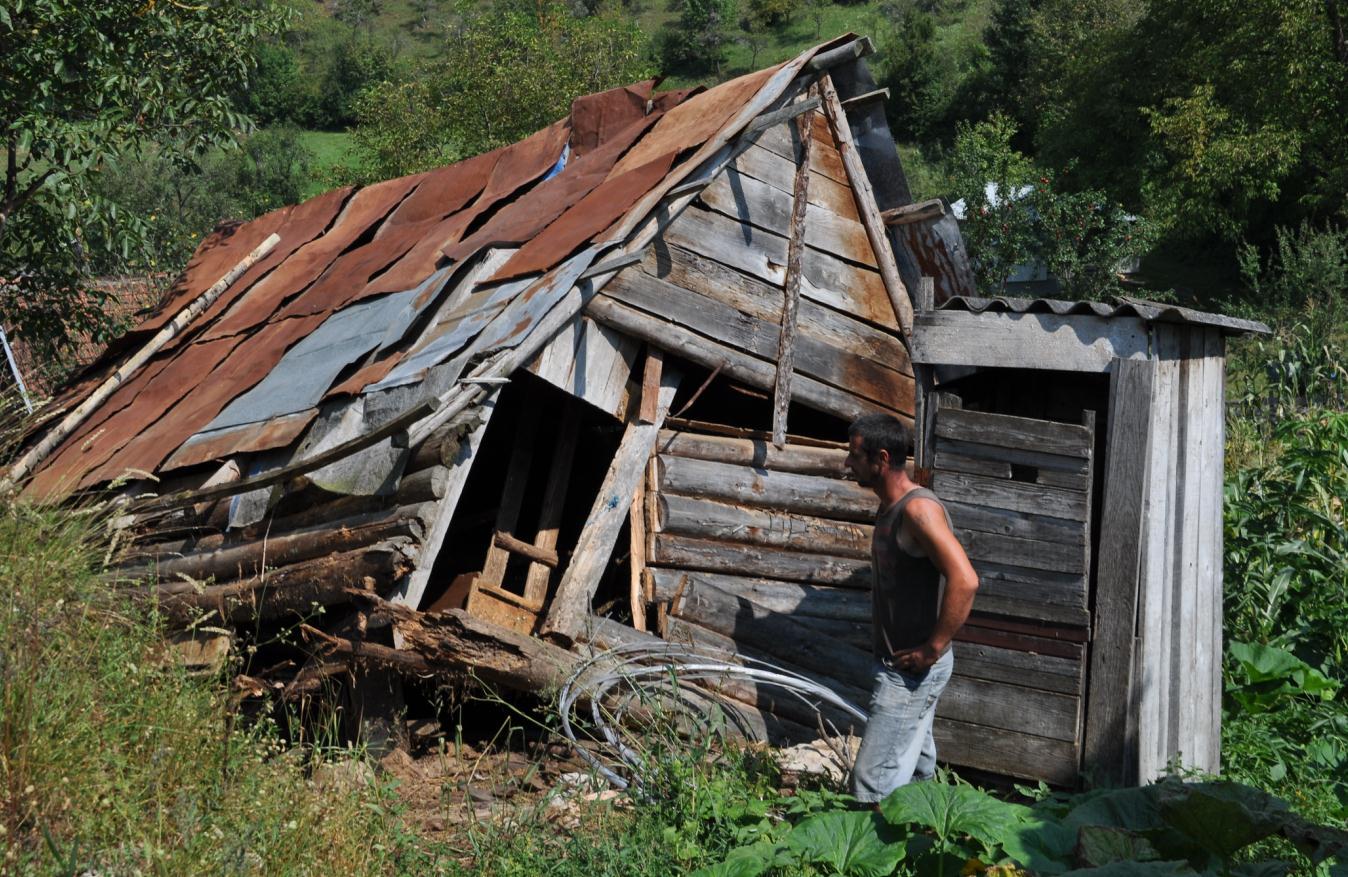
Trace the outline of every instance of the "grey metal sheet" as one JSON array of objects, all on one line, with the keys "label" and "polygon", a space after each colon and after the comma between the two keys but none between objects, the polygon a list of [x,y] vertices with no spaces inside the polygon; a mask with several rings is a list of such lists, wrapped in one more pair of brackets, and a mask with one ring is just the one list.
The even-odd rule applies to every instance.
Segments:
[{"label": "grey metal sheet", "polygon": [[379,344],[394,317],[402,313],[417,295],[417,289],[360,302],[334,314],[317,329],[294,345],[262,381],[230,403],[202,432],[258,421],[305,410],[317,404],[342,370]]}]

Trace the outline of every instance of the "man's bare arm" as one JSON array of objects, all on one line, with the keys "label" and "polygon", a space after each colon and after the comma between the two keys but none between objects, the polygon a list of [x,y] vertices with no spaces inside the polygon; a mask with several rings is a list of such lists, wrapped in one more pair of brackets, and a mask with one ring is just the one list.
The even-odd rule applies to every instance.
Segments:
[{"label": "man's bare arm", "polygon": [[968,618],[978,586],[978,577],[960,543],[948,524],[941,506],[930,499],[921,497],[913,499],[904,511],[904,517],[913,535],[947,582],[936,624],[928,641],[922,646],[897,653],[893,660],[900,668],[922,672],[932,665],[949,646],[955,635]]}]

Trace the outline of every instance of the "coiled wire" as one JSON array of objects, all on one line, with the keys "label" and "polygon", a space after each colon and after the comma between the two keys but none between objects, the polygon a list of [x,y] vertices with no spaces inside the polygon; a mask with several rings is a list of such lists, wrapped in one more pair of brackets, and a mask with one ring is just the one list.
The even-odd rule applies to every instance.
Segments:
[{"label": "coiled wire", "polygon": [[[686,718],[699,723],[701,733],[718,733],[713,715],[728,718],[740,735],[753,740],[758,736],[752,726],[735,713],[736,703],[716,697],[714,687],[732,680],[750,682],[792,695],[815,714],[821,735],[845,765],[850,761],[828,738],[841,735],[821,710],[827,704],[865,724],[868,714],[824,685],[768,662],[740,656],[732,661],[703,649],[668,641],[654,644],[630,643],[597,653],[580,663],[561,688],[558,709],[563,733],[583,760],[617,789],[628,789],[630,781],[613,768],[623,766],[640,787],[645,759],[625,738],[624,720],[633,706],[671,708]],[[592,735],[600,742],[609,763],[579,743],[576,734],[576,712],[581,699],[588,700]]]}]

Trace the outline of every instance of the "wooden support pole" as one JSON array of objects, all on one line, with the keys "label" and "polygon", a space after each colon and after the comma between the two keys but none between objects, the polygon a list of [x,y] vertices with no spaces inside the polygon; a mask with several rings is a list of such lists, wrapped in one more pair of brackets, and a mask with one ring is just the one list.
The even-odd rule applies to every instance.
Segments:
[{"label": "wooden support pole", "polygon": [[872,187],[852,136],[848,120],[830,76],[826,73],[819,80],[824,106],[850,183],[852,187],[861,219],[874,253],[880,273],[902,333],[905,337],[911,335],[913,326],[913,307],[907,290],[900,277],[885,225],[880,215]]},{"label": "wooden support pole", "polygon": [[659,416],[658,397],[663,365],[663,353],[660,348],[648,344],[643,376],[638,418],[639,422],[649,424],[655,422]]},{"label": "wooden support pole", "polygon": [[560,563],[557,551],[537,546],[519,539],[508,533],[498,530],[494,535],[494,545],[505,551],[528,559],[549,569],[555,568]]},{"label": "wooden support pole", "polygon": [[647,630],[646,615],[646,589],[645,574],[646,536],[645,516],[646,512],[646,502],[645,477],[638,479],[636,492],[629,513],[629,599],[632,618],[632,625],[636,630],[643,631]]},{"label": "wooden support pole", "polygon": [[629,424],[586,521],[571,561],[560,582],[540,633],[566,641],[573,641],[591,612],[590,605],[636,492],[637,483],[644,475],[646,466],[657,439],[662,421],[672,402],[679,379],[677,372],[666,368],[663,372],[659,390],[656,422],[648,424],[637,422]]},{"label": "wooden support pole", "polygon": [[791,399],[792,372],[794,368],[795,342],[800,297],[801,259],[804,246],[806,214],[810,176],[810,164],[814,111],[810,110],[796,119],[800,143],[800,156],[795,172],[789,241],[776,375],[774,383],[773,442],[777,448],[784,447],[786,439],[788,410]]},{"label": "wooden support pole", "polygon": [[76,429],[136,371],[210,306],[246,271],[269,254],[280,243],[280,237],[273,233],[208,289],[182,310],[139,351],[124,363],[79,405],[16,462],[0,482],[0,492],[6,491],[26,476]]},{"label": "wooden support pole", "polygon": [[525,398],[519,421],[516,426],[515,437],[504,487],[496,521],[496,532],[486,557],[480,583],[499,586],[503,583],[509,556],[508,550],[500,544],[496,536],[511,533],[517,524],[533,458],[534,448],[538,438],[537,433],[539,410],[536,399]]},{"label": "wooden support pole", "polygon": [[886,226],[895,226],[927,221],[939,218],[947,213],[947,209],[943,200],[937,198],[889,209],[881,212],[880,216]]}]

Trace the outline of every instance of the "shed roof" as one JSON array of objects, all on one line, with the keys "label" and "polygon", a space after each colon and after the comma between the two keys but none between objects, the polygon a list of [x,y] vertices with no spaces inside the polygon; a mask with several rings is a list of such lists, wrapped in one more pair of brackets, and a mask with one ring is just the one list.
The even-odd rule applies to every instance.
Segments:
[{"label": "shed roof", "polygon": [[1115,298],[1112,303],[1095,301],[1069,301],[1041,298],[1030,299],[1011,297],[983,298],[979,297],[955,296],[942,303],[938,309],[976,313],[1049,313],[1059,316],[1083,315],[1104,318],[1138,318],[1148,322],[1174,323],[1218,327],[1225,334],[1270,334],[1271,330],[1262,322],[1196,310],[1176,305],[1123,296]]},{"label": "shed roof", "polygon": [[289,447],[332,402],[364,398],[426,381],[436,367],[458,364],[422,392],[432,396],[471,362],[520,343],[606,250],[621,243],[659,208],[665,195],[784,95],[815,54],[856,41],[850,34],[806,51],[790,61],[705,89],[655,93],[656,79],[576,99],[569,116],[515,144],[445,167],[356,189],[344,187],[217,232],[204,240],[163,304],[62,394],[57,403],[69,406],[97,388],[126,351],[136,349],[273,232],[281,243],[112,394],[39,468],[28,490],[37,493],[87,487],[133,472],[158,472],[230,455]]}]

